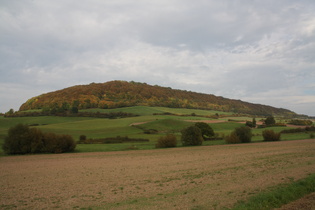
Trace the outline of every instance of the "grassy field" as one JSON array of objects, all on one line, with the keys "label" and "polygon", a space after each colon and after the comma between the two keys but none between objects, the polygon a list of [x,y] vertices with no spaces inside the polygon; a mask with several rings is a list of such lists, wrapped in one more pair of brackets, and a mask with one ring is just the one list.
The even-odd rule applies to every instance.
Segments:
[{"label": "grassy field", "polygon": [[[121,136],[127,136],[130,138],[142,138],[149,139],[149,142],[141,143],[107,144],[89,145],[85,144],[77,145],[76,152],[109,151],[115,151],[133,149],[143,150],[144,149],[154,149],[158,138],[168,133],[172,133],[176,135],[180,146],[180,130],[195,123],[190,121],[206,120],[218,135],[219,137],[223,137],[229,134],[234,128],[245,125],[238,122],[241,121],[252,120],[252,117],[240,116],[235,116],[230,113],[207,110],[185,109],[158,107],[152,107],[138,106],[136,107],[130,107],[114,109],[94,109],[82,110],[82,112],[126,112],[140,115],[136,117],[116,119],[95,118],[85,117],[56,117],[52,116],[32,117],[6,118],[0,116],[0,144],[2,144],[8,129],[16,124],[21,123],[32,125],[37,124],[36,127],[45,132],[53,132],[59,134],[70,134],[77,141],[80,135],[85,135],[89,138],[103,138]],[[287,134],[282,135],[282,140],[304,139],[309,138],[309,134],[305,133]],[[263,140],[261,133],[264,129],[253,129],[253,142],[258,142]],[[212,145],[225,144],[224,140],[217,140],[213,141],[207,141],[202,145]],[[144,134],[144,130],[148,130],[153,129],[159,132],[155,134]],[[284,129],[290,129],[283,127],[273,127],[272,129],[278,132]],[[214,119],[210,117],[215,115],[219,115],[219,119]],[[258,121],[262,118],[255,118]],[[3,153],[1,148],[0,154]],[[167,115],[164,113],[170,113]]]}]

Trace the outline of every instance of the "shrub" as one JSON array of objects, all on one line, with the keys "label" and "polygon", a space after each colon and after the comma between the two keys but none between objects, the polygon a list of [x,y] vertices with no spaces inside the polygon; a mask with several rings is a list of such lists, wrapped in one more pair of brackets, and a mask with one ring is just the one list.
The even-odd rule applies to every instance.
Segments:
[{"label": "shrub", "polygon": [[168,134],[168,135],[159,138],[157,144],[156,143],[156,148],[165,148],[176,147],[177,143],[177,141],[176,136],[172,134]]},{"label": "shrub", "polygon": [[86,135],[80,135],[79,138],[79,142],[83,142],[87,139]]},{"label": "shrub", "polygon": [[44,148],[43,152],[55,153],[59,153],[70,152],[74,151],[76,144],[72,137],[70,135],[62,134],[64,135],[59,135],[52,133],[45,133],[43,139],[45,147]]},{"label": "shrub", "polygon": [[313,125],[313,121],[309,120],[305,120],[293,119],[295,120],[291,120],[288,124],[296,125],[309,126]]},{"label": "shrub", "polygon": [[43,136],[42,140],[43,142],[43,148],[41,151],[41,152],[46,153],[56,153],[71,152],[75,150],[76,144],[72,136],[63,134],[64,135],[59,135],[52,133],[44,133]]},{"label": "shrub", "polygon": [[273,116],[270,116],[266,118],[265,123],[267,125],[272,125],[276,123],[276,122]]},{"label": "shrub", "polygon": [[256,120],[257,119],[253,118],[252,121],[246,121],[245,125],[251,128],[255,128],[256,126]]},{"label": "shrub", "polygon": [[225,138],[226,143],[246,143],[251,142],[252,133],[250,128],[246,126],[247,127],[241,127],[235,128],[235,129],[230,135]]},{"label": "shrub", "polygon": [[197,126],[191,126],[181,131],[182,135],[181,137],[181,141],[183,146],[189,146],[202,145],[203,139],[201,131]]},{"label": "shrub", "polygon": [[225,141],[225,142],[230,144],[241,143],[240,138],[237,136],[235,131],[233,131],[230,135],[226,136]]},{"label": "shrub", "polygon": [[155,129],[144,129],[144,134],[156,134],[159,132]]},{"label": "shrub", "polygon": [[254,127],[254,126],[252,122],[253,121],[246,121],[245,125],[249,127]]},{"label": "shrub", "polygon": [[147,142],[151,141],[149,139],[135,138],[130,138],[127,136],[123,137],[119,136],[115,137],[101,138],[95,139],[91,139],[93,138],[86,139],[82,141],[78,141],[77,143],[82,144],[110,144],[115,143],[138,142]]},{"label": "shrub", "polygon": [[16,125],[16,126],[9,128],[8,132],[8,136],[5,137],[5,139],[4,143],[2,147],[5,153],[10,154],[23,154],[30,153],[31,151],[31,145],[30,130],[28,125],[20,124]]},{"label": "shrub", "polygon": [[40,152],[46,153],[44,152],[53,153],[58,153],[56,146],[57,148],[57,138],[56,134],[52,133],[45,133],[45,135],[44,135],[42,140],[43,142],[43,150]]},{"label": "shrub", "polygon": [[257,125],[256,120],[254,117],[252,120],[252,125],[254,129]]},{"label": "shrub", "polygon": [[281,133],[277,133],[272,130],[264,130],[262,133],[264,140],[265,141],[279,141],[281,137]]},{"label": "shrub", "polygon": [[43,136],[44,135],[39,129],[33,128],[31,129],[30,130],[30,134],[32,137],[31,145],[31,149],[30,153],[40,153],[43,149],[43,140],[42,142]]},{"label": "shrub", "polygon": [[251,134],[251,129],[248,127],[237,127],[239,128],[235,128],[235,132],[236,134],[239,138],[242,143],[246,143],[251,142],[252,132]]},{"label": "shrub", "polygon": [[305,126],[305,131],[315,131],[315,127],[313,126],[307,126],[306,128]]},{"label": "shrub", "polygon": [[201,131],[202,136],[204,139],[205,140],[210,137],[214,136],[214,132],[210,125],[206,123],[202,122],[199,122],[195,123],[195,126],[199,128]]},{"label": "shrub", "polygon": [[46,152],[54,153],[69,152],[74,150],[76,145],[73,139],[70,135],[57,135],[53,133],[42,133],[39,129],[35,128],[30,129],[28,125],[18,124],[18,125],[11,127],[8,132],[8,136],[5,137],[5,141],[3,145],[3,149],[6,154],[15,154],[38,153],[48,153]]},{"label": "shrub", "polygon": [[290,129],[282,130],[281,133],[293,133],[306,132],[310,132],[315,131],[315,127],[313,126],[308,126],[304,128],[298,128]]},{"label": "shrub", "polygon": [[60,152],[70,152],[74,151],[74,150],[76,146],[76,144],[74,140],[71,135],[65,134],[64,134],[59,136],[59,142],[61,146],[62,151]]}]

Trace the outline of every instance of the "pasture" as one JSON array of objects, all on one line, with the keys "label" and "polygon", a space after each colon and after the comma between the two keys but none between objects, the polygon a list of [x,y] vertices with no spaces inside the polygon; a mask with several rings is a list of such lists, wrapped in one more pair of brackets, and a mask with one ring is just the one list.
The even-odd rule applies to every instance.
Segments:
[{"label": "pasture", "polygon": [[[60,117],[52,116],[30,117],[6,118],[0,116],[0,144],[1,146],[9,128],[19,123],[33,125],[45,132],[51,132],[59,134],[70,134],[75,140],[79,140],[79,135],[85,135],[89,138],[103,138],[121,136],[127,136],[130,138],[140,138],[149,139],[149,142],[139,143],[105,144],[81,144],[77,145],[76,152],[110,151],[120,151],[132,149],[142,150],[147,149],[154,149],[158,138],[169,133],[176,135],[178,140],[178,146],[181,146],[180,139],[180,130],[192,124],[196,121],[205,121],[209,123],[219,137],[223,137],[229,134],[234,128],[245,125],[238,121],[252,120],[251,116],[236,115],[232,113],[214,111],[208,110],[186,109],[159,107],[152,107],[138,106],[136,107],[130,107],[114,109],[90,109],[81,111],[110,113],[111,112],[125,112],[139,115],[138,117],[134,117],[115,119],[96,118],[86,117]],[[310,137],[308,133],[300,133],[296,134],[282,134],[282,140],[306,139]],[[252,129],[253,135],[252,142],[259,142],[263,140],[261,133],[264,129]],[[202,145],[212,145],[225,144],[224,140],[216,140],[212,141],[205,141]],[[153,129],[159,132],[152,134],[145,134],[143,130]],[[278,132],[284,129],[290,129],[283,127],[274,127],[272,129]],[[257,122],[262,118],[256,118]],[[217,115],[218,119],[212,117]],[[3,154],[1,147],[0,154]]]},{"label": "pasture", "polygon": [[267,191],[280,184],[290,183],[315,173],[315,143],[314,139],[293,141],[247,144],[210,146],[134,151],[121,151],[117,152],[56,154],[13,156],[0,157],[0,189],[0,209],[50,209],[54,208],[69,209],[215,209],[232,208],[237,202],[246,200],[263,191]]}]

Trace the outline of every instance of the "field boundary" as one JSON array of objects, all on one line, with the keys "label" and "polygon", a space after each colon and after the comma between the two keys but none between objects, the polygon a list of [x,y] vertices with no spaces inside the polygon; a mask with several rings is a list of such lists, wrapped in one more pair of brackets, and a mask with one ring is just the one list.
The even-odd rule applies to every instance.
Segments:
[{"label": "field boundary", "polygon": [[[282,184],[275,186],[260,193],[248,199],[248,201],[244,201],[240,202],[234,207],[230,210],[244,210],[248,209],[253,210],[268,209],[279,208],[285,205],[298,200],[299,199],[314,192],[315,192],[315,174],[312,174],[307,177],[291,183],[287,184]],[[315,200],[313,200],[313,204],[315,205]]]}]

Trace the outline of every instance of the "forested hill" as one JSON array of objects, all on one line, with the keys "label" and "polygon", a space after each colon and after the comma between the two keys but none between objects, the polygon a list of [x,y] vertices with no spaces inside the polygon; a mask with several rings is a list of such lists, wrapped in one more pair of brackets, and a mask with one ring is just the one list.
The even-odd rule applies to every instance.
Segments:
[{"label": "forested hill", "polygon": [[220,111],[225,111],[261,115],[295,115],[295,113],[290,110],[263,105],[250,103],[237,100],[233,100],[221,97],[215,96],[211,94],[205,94],[182,90],[177,90],[166,87],[154,86],[143,83],[120,81],[111,81],[104,83],[92,83],[88,85],[79,85],[52,92],[41,95],[30,99],[20,106],[20,111],[43,108],[62,107],[65,109],[69,109],[75,106],[79,109],[94,108],[114,108],[140,105],[145,106],[157,106],[179,108],[189,108],[208,109]]}]

